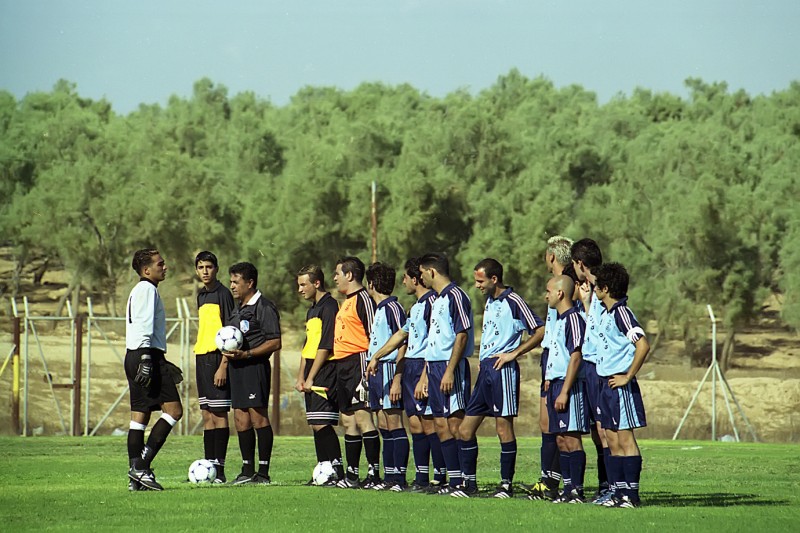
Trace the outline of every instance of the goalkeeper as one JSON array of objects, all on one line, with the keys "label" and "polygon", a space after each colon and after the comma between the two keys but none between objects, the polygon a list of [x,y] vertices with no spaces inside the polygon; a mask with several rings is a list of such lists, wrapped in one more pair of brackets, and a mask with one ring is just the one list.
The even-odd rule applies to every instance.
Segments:
[{"label": "goalkeeper", "polygon": [[[157,289],[159,283],[165,279],[167,269],[164,259],[156,249],[142,249],[134,254],[132,266],[141,279],[131,291],[126,308],[126,353],[124,365],[130,391],[131,418],[127,444],[130,467],[128,474],[129,480],[129,490],[163,490],[162,486],[157,482],[151,468],[152,461],[166,440],[170,432],[182,415],[182,407],[176,384],[180,382],[180,369],[165,360],[166,344],[166,320],[164,306]],[[161,410],[162,414],[153,427],[145,445],[144,434],[152,412]]]}]

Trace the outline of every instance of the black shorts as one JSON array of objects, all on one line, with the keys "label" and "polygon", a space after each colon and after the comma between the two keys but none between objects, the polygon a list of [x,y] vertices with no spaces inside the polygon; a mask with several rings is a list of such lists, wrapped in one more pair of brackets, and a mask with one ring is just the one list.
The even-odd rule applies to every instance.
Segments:
[{"label": "black shorts", "polygon": [[368,408],[368,394],[366,386],[361,387],[362,382],[366,383],[365,377],[366,363],[366,353],[361,353],[353,354],[343,359],[335,360],[336,372],[336,395],[338,402],[339,411],[343,413],[351,413],[357,410],[363,410]]},{"label": "black shorts", "polygon": [[269,358],[264,357],[236,361],[231,360],[228,369],[231,392],[231,404],[234,409],[244,409],[262,407],[268,407],[271,381],[271,370]]},{"label": "black shorts", "polygon": [[[322,365],[314,380],[314,385],[328,388],[327,399],[315,392],[305,393],[305,404],[307,423],[310,425],[338,425],[339,419],[339,410],[336,398],[336,365],[329,361]],[[303,359],[305,366],[303,376],[307,378],[314,361],[309,359]]]},{"label": "black shorts", "polygon": [[218,369],[223,357],[219,351],[216,351],[196,356],[196,377],[200,410],[228,412],[231,406],[230,380],[226,379],[225,385],[221,388],[214,385],[214,376]]},{"label": "black shorts", "polygon": [[[154,411],[161,410],[161,405],[168,402],[180,402],[180,396],[164,355],[161,351],[149,348],[133,350],[127,350],[124,363],[125,371],[129,386],[131,411],[148,413]],[[153,369],[152,378],[150,387],[145,388],[134,382],[141,356],[146,353],[150,353],[152,357]]]}]

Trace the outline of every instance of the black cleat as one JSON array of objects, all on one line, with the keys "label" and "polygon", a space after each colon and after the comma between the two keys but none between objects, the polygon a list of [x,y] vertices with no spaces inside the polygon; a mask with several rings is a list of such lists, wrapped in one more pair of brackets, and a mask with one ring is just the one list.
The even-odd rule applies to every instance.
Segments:
[{"label": "black cleat", "polygon": [[137,482],[140,486],[139,491],[143,487],[149,490],[162,491],[163,487],[156,481],[153,471],[150,469],[146,469],[138,470],[132,467],[128,471],[128,476],[133,482]]}]

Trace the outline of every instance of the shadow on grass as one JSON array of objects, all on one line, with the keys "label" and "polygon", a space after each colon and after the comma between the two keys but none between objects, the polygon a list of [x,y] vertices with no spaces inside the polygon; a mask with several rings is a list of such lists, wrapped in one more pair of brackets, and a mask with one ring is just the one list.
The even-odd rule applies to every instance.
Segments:
[{"label": "shadow on grass", "polygon": [[745,506],[777,506],[788,505],[790,501],[783,499],[765,499],[759,495],[751,494],[713,493],[691,494],[682,494],[667,492],[642,493],[643,503],[647,506],[684,507],[722,507]]}]

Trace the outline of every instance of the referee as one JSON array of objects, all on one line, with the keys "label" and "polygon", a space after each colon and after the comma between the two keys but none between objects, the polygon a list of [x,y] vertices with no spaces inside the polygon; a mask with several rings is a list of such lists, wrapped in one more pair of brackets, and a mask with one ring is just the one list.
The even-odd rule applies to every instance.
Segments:
[{"label": "referee", "polygon": [[[131,416],[127,444],[130,467],[128,474],[129,480],[129,490],[163,490],[162,486],[157,482],[151,468],[152,461],[166,440],[170,432],[182,415],[182,408],[176,382],[180,382],[180,371],[165,359],[166,345],[166,320],[164,306],[157,289],[158,284],[165,279],[167,268],[164,260],[157,249],[143,249],[135,252],[131,267],[140,275],[140,280],[131,291],[126,308],[126,353],[124,365],[130,392]],[[144,435],[152,410],[163,412],[153,427],[145,445]]]},{"label": "referee", "polygon": [[[230,287],[234,298],[239,300],[239,305],[234,311],[230,324],[237,327],[242,331],[244,338],[242,349],[222,353],[229,358],[229,371],[232,404],[236,428],[243,462],[242,471],[232,483],[236,485],[253,483],[266,485],[270,484],[269,469],[274,437],[267,412],[269,399],[271,371],[269,359],[273,352],[281,349],[281,337],[279,315],[275,304],[264,297],[257,287],[258,273],[253,263],[241,262],[230,267]],[[258,444],[259,468],[255,472],[255,457],[256,443]]]}]

